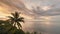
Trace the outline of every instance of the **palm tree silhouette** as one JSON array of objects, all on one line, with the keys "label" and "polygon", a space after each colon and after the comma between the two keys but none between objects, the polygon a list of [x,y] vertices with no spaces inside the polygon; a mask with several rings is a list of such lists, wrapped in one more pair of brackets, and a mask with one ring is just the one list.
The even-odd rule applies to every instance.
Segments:
[{"label": "palm tree silhouette", "polygon": [[22,26],[20,22],[23,22],[24,24],[24,18],[20,16],[18,12],[14,12],[16,13],[11,13],[12,16],[7,16],[10,18],[8,19],[13,26],[16,27],[16,24],[19,30],[20,28],[21,30]]}]

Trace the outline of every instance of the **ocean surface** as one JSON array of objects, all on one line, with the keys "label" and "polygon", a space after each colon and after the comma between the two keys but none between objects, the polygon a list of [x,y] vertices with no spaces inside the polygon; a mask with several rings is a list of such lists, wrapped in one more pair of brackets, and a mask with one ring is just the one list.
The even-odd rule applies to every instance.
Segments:
[{"label": "ocean surface", "polygon": [[23,29],[26,31],[32,32],[35,31],[39,33],[41,32],[43,34],[60,34],[60,21],[56,20],[58,21],[54,20],[49,20],[51,21],[47,20],[43,21],[45,20],[41,21],[31,21],[24,24]]}]

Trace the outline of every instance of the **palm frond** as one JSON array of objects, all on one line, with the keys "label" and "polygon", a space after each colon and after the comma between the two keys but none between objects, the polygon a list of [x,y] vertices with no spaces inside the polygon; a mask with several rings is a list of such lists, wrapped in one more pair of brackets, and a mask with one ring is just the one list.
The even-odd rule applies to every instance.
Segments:
[{"label": "palm frond", "polygon": [[25,19],[22,17],[18,18],[21,19]]},{"label": "palm frond", "polygon": [[18,20],[19,22],[23,22],[24,24],[24,19],[20,18]]},{"label": "palm frond", "polygon": [[[18,28],[22,28],[22,25],[18,22],[23,22],[24,24],[24,18],[23,17],[19,17],[19,13],[17,12],[13,13],[10,14],[13,16],[8,16],[9,20],[12,20],[10,21],[13,26],[14,26],[14,23],[16,25],[17,23],[18,27]],[[16,26],[15,25],[15,27],[16,27]]]},{"label": "palm frond", "polygon": [[10,16],[8,16],[9,19],[14,20],[14,18]]},{"label": "palm frond", "polygon": [[15,14],[13,13],[10,14],[14,17],[15,17]]},{"label": "palm frond", "polygon": [[7,17],[10,18],[6,21],[10,21],[10,22],[13,26],[14,22],[14,18],[10,16]]},{"label": "palm frond", "polygon": [[19,29],[21,27],[22,29],[22,25],[18,22],[17,23]]},{"label": "palm frond", "polygon": [[15,18],[18,18],[19,17],[19,13],[17,12],[15,12]]}]

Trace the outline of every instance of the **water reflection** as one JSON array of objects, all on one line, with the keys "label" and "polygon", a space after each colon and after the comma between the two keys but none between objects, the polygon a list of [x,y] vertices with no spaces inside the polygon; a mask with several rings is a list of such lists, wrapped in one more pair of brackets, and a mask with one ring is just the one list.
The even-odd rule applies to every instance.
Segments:
[{"label": "water reflection", "polygon": [[26,31],[28,31],[32,32],[33,31],[42,32],[42,34],[60,34],[60,24],[57,20],[56,22],[54,21],[50,21],[52,20],[51,17],[46,17],[42,18],[44,20],[40,21],[30,21],[29,23],[29,21],[24,24],[24,28],[22,28]]}]

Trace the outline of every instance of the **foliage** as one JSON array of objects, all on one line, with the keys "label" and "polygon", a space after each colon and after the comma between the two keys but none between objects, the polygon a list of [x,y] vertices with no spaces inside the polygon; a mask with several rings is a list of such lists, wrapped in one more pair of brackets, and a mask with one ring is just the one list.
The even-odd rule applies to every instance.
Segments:
[{"label": "foliage", "polygon": [[20,14],[17,12],[13,13],[10,14],[13,16],[8,16],[9,19],[7,20],[10,21],[11,24],[16,27],[17,24],[18,29],[21,29],[22,27],[20,23],[21,22],[25,23],[24,22],[24,18],[18,15]]},{"label": "foliage", "polygon": [[[14,16],[12,17],[13,16],[9,16],[8,15],[9,19],[4,21],[5,20],[0,20],[0,34],[25,34],[23,30],[20,28],[22,28],[22,24],[21,26],[20,22],[24,22],[23,18],[24,19],[23,17],[19,17],[19,16],[18,12],[14,12],[16,13],[10,13]],[[17,29],[16,24],[17,24],[19,29]],[[14,24],[14,25],[13,26],[13,24]]]},{"label": "foliage", "polygon": [[0,20],[0,34],[25,34],[23,30],[22,29],[18,29],[10,24],[10,23],[6,21]]}]

